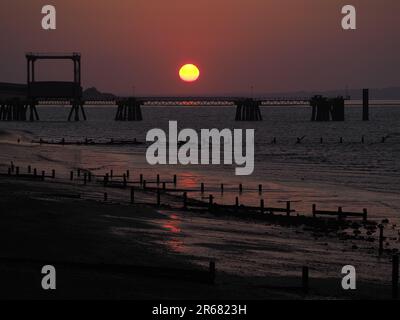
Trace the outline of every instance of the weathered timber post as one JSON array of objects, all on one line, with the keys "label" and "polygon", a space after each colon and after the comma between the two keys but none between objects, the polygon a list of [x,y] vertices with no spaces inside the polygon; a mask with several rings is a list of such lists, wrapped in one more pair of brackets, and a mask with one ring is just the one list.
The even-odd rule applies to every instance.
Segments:
[{"label": "weathered timber post", "polygon": [[213,195],[209,195],[209,210],[212,210],[213,208]]},{"label": "weathered timber post", "polygon": [[302,269],[302,289],[304,294],[308,294],[309,292],[309,268],[305,266]]},{"label": "weathered timber post", "polygon": [[184,192],[183,195],[183,209],[187,209],[187,192]]},{"label": "weathered timber post", "polygon": [[286,203],[286,212],[287,216],[290,216],[291,212],[291,203],[292,202],[288,201]]},{"label": "weathered timber post", "polygon": [[342,215],[343,211],[342,207],[339,207],[338,210],[338,220],[342,220],[343,218],[343,213]]},{"label": "weathered timber post", "polygon": [[363,221],[366,222],[368,217],[368,212],[366,208],[364,208],[363,211]]},{"label": "weathered timber post", "polygon": [[369,89],[363,89],[363,121],[369,121]]},{"label": "weathered timber post", "polygon": [[127,186],[127,179],[126,174],[123,174],[123,188],[126,188]]},{"label": "weathered timber post", "polygon": [[380,257],[383,253],[383,249],[384,235],[384,227],[381,223],[379,226],[380,231],[379,238],[379,255]]},{"label": "weathered timber post", "polygon": [[399,283],[399,257],[397,254],[393,256],[392,261],[392,297],[395,301],[396,300],[398,299]]},{"label": "weathered timber post", "polygon": [[209,280],[211,284],[214,284],[215,283],[216,273],[216,267],[215,262],[213,259],[211,262],[210,260],[209,267]]},{"label": "weathered timber post", "polygon": [[130,198],[130,203],[133,204],[134,204],[135,200],[133,199],[135,199],[134,192],[134,187],[131,187]]},{"label": "weathered timber post", "polygon": [[160,207],[161,205],[161,195],[160,190],[161,189],[157,188],[157,206]]}]

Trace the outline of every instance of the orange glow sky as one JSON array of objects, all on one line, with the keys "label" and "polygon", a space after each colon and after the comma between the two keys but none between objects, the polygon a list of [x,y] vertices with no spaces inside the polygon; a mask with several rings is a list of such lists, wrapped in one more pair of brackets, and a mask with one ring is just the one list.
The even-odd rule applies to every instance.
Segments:
[{"label": "orange glow sky", "polygon": [[[43,31],[40,26],[42,6],[50,2],[35,0],[2,0],[0,14],[0,40],[2,45],[0,67],[0,82],[25,82],[25,52],[70,51],[82,52],[83,59],[83,85],[118,94],[130,94],[134,85],[137,94],[239,94],[248,93],[253,85],[256,93],[283,92],[287,91],[340,89],[347,85],[351,88],[396,86],[400,85],[400,42],[398,33],[400,29],[400,0],[211,0],[95,0],[55,0],[50,3],[57,7],[57,31]],[[346,32],[341,29],[341,7],[349,2],[358,8],[358,31]],[[199,66],[202,75],[199,81],[189,86],[181,81],[178,76],[179,67],[186,63],[193,63]],[[49,63],[50,68],[43,69],[39,76],[53,78],[56,74],[54,65]],[[63,76],[71,75],[63,71]]]}]

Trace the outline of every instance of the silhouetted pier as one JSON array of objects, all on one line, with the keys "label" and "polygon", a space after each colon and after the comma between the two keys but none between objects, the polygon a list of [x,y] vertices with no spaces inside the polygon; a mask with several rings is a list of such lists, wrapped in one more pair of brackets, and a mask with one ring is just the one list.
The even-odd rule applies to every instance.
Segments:
[{"label": "silhouetted pier", "polygon": [[[32,121],[39,120],[39,115],[36,108],[37,105],[71,105],[71,110],[68,116],[68,121],[74,120],[79,122],[81,114],[83,120],[87,120],[84,107],[88,105],[115,105],[117,109],[115,117],[115,121],[143,121],[142,107],[151,106],[227,106],[236,107],[235,121],[263,121],[260,106],[312,106],[312,112],[311,121],[345,121],[345,101],[350,97],[344,97],[329,98],[321,96],[294,98],[283,97],[279,98],[260,98],[238,97],[176,97],[172,96],[162,97],[115,97],[108,99],[97,98],[89,99],[84,99],[81,83],[81,55],[77,53],[64,54],[28,53],[26,57],[27,61],[27,85],[9,84],[0,84],[0,120],[7,121]],[[36,76],[35,63],[39,60],[68,60],[73,61],[74,81],[37,81]],[[363,121],[369,121],[369,89],[363,89]]]}]

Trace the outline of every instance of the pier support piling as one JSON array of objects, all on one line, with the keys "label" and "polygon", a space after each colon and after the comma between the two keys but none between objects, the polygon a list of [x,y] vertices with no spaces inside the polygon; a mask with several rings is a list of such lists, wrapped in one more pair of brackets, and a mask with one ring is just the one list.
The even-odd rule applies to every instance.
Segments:
[{"label": "pier support piling", "polygon": [[115,118],[116,121],[142,121],[143,119],[141,108],[142,102],[134,98],[128,98],[130,99],[119,101],[117,103],[117,112]]},{"label": "pier support piling", "polygon": [[238,121],[262,121],[262,117],[260,107],[261,102],[257,101],[253,99],[243,99],[245,100],[240,100],[236,102],[237,109],[236,110],[236,115],[235,120]]}]

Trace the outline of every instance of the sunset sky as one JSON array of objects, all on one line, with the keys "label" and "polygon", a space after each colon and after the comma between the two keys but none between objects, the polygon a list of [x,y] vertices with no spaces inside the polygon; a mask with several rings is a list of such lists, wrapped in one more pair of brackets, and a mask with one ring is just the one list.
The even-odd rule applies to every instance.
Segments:
[{"label": "sunset sky", "polygon": [[[130,94],[134,85],[137,94],[151,95],[241,94],[250,92],[250,86],[257,93],[263,93],[305,90],[324,90],[345,88],[400,86],[400,1],[396,0],[148,0],[55,0],[49,1],[27,0],[0,0],[0,39],[1,43],[0,82],[26,82],[25,52],[81,52],[83,67],[83,87],[94,86],[103,91],[119,94]],[[41,7],[47,4],[55,5],[57,10],[57,31],[45,31],[41,29]],[[357,9],[357,31],[344,31],[341,27],[341,7],[352,3]],[[39,79],[56,79],[59,73],[62,79],[71,78],[72,68],[66,72],[64,63],[59,64],[62,72],[57,72],[55,63],[40,63]],[[201,75],[199,81],[189,84],[179,80],[178,69],[185,63],[193,63],[200,67]]]}]

